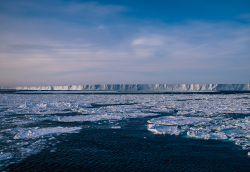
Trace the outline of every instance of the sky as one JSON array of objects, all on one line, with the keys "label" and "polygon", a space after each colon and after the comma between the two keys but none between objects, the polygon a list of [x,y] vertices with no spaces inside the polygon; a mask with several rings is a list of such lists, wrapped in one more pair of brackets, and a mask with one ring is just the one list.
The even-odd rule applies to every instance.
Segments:
[{"label": "sky", "polygon": [[250,0],[157,0],[153,1],[137,0],[109,0],[93,1],[71,0],[0,0],[0,86],[76,85],[101,84],[205,84],[213,83],[224,84],[243,84],[250,83]]}]

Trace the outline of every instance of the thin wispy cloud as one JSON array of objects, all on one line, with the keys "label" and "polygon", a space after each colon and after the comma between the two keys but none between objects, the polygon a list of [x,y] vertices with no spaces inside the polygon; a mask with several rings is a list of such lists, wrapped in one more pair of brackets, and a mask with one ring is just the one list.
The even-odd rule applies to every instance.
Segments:
[{"label": "thin wispy cloud", "polygon": [[250,13],[246,14],[244,14],[237,16],[237,18],[245,20],[249,22],[250,22]]}]

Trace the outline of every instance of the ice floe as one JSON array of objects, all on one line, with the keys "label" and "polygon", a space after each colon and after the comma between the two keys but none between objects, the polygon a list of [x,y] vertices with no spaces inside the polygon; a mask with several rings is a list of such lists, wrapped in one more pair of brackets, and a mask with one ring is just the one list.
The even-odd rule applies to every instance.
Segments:
[{"label": "ice floe", "polygon": [[148,130],[154,132],[156,134],[166,134],[175,135],[179,135],[183,133],[183,130],[179,129],[178,130],[178,126],[169,126],[150,124],[148,126]]},{"label": "ice floe", "polygon": [[127,118],[132,118],[148,116],[153,115],[151,116],[155,116],[158,114],[144,113],[111,113],[109,114],[104,114],[86,115],[68,116],[59,116],[47,117],[46,120],[49,120],[61,122],[81,122],[88,121],[92,122],[96,121],[113,120],[121,120]]},{"label": "ice floe", "polygon": [[204,139],[208,140],[210,139],[221,140],[225,140],[229,138],[223,133],[212,133],[204,132],[192,131],[188,131],[187,134],[188,137],[191,137]]},{"label": "ice floe", "polygon": [[155,118],[148,121],[150,123],[165,125],[187,125],[201,123],[206,123],[212,121],[212,119],[210,118],[193,117],[176,116],[163,116],[165,117]]},{"label": "ice floe", "polygon": [[14,139],[32,139],[41,137],[47,135],[55,134],[66,133],[70,133],[76,131],[78,131],[82,129],[81,127],[49,127],[47,128],[40,128],[32,129],[22,132],[19,133],[14,136]]}]

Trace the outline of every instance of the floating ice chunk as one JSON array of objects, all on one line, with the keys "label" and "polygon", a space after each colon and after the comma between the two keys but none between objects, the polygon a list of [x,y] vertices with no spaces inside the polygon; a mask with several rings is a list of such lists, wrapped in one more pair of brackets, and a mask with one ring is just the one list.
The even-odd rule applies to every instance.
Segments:
[{"label": "floating ice chunk", "polygon": [[113,126],[110,128],[115,129],[120,129],[122,127],[120,126]]},{"label": "floating ice chunk", "polygon": [[244,129],[250,129],[250,123],[239,123],[234,125],[239,126],[243,128]]},{"label": "floating ice chunk", "polygon": [[212,118],[193,117],[174,116],[163,116],[165,117],[155,118],[148,121],[150,123],[165,125],[188,125],[192,124],[203,123],[203,124],[209,122],[213,120]]},{"label": "floating ice chunk", "polygon": [[15,125],[24,125],[34,123],[37,121],[31,120],[33,121],[29,120],[12,120],[14,121],[10,121]]},{"label": "floating ice chunk", "polygon": [[221,140],[225,140],[229,138],[223,133],[212,133],[204,132],[192,131],[188,131],[187,134],[188,137],[191,137],[204,139],[208,140],[210,139]]},{"label": "floating ice chunk", "polygon": [[30,139],[37,138],[41,137],[45,135],[56,134],[65,133],[69,133],[80,130],[81,129],[83,128],[79,127],[49,127],[47,128],[42,128],[32,129],[27,131],[21,132],[15,135],[14,138],[15,139]]},{"label": "floating ice chunk", "polygon": [[26,142],[18,142],[20,143],[16,143],[16,145],[25,146],[23,145],[28,145],[30,143]]},{"label": "floating ice chunk", "polygon": [[1,152],[0,155],[0,161],[5,160],[6,160],[14,158],[14,154],[12,153],[5,153]]},{"label": "floating ice chunk", "polygon": [[60,116],[49,117],[45,119],[49,120],[63,122],[75,122],[92,121],[109,120],[117,120],[122,119],[122,116],[121,115],[113,114],[115,115],[110,115],[104,114],[106,115],[87,115],[71,116],[66,116],[58,117]]},{"label": "floating ice chunk", "polygon": [[23,157],[30,156],[32,154],[36,154],[42,151],[40,149],[28,148],[23,148],[23,146],[20,150],[20,152]]},{"label": "floating ice chunk", "polygon": [[157,116],[157,114],[155,113],[126,113],[125,116],[125,118],[135,118],[139,117],[152,116]]},{"label": "floating ice chunk", "polygon": [[168,126],[153,124],[149,124],[148,126],[148,130],[153,132],[155,134],[166,134],[175,135],[179,135],[184,131],[179,129],[178,130],[178,126]]},{"label": "floating ice chunk", "polygon": [[144,113],[110,113],[111,114],[93,115],[87,115],[69,116],[58,116],[48,117],[45,119],[49,120],[63,122],[80,122],[89,121],[93,122],[95,121],[112,120],[121,120],[127,118],[131,118],[142,117],[151,115],[155,115],[156,116],[158,114]]}]

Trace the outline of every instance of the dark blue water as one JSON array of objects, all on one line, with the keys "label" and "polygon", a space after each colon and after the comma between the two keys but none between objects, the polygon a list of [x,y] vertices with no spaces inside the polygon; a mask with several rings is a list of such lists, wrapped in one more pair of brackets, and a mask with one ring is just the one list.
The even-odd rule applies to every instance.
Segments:
[{"label": "dark blue water", "polygon": [[56,141],[62,141],[56,145],[56,152],[51,152],[53,146],[46,148],[39,153],[32,155],[20,162],[8,166],[4,171],[94,171],[250,171],[250,159],[247,155],[247,151],[241,150],[241,148],[230,142],[225,142],[213,140],[205,140],[191,139],[178,136],[164,135],[156,135],[146,129],[147,120],[152,117],[143,117],[145,118],[126,119],[119,122],[122,127],[121,129],[111,129],[104,126],[110,124],[104,124],[100,125],[96,123],[92,123],[88,122],[88,127],[84,128],[80,133],[66,134],[62,134],[56,137]]}]

